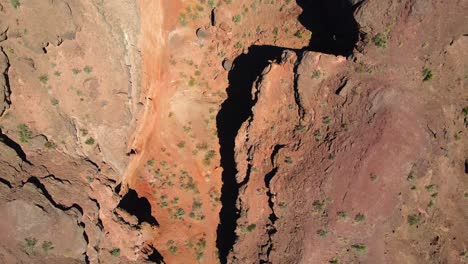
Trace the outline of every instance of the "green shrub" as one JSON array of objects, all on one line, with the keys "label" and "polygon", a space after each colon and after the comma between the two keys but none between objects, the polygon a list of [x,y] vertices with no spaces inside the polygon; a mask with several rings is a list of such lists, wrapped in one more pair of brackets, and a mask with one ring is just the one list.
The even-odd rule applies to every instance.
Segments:
[{"label": "green shrub", "polygon": [[51,98],[51,100],[50,100],[52,105],[55,106],[59,104],[59,101],[55,98]]},{"label": "green shrub", "polygon": [[241,19],[241,15],[236,15],[232,17],[232,21],[236,24],[240,23]]},{"label": "green shrub", "polygon": [[386,48],[387,46],[387,35],[383,33],[378,33],[380,34],[375,35],[373,39],[374,44],[378,47],[381,48]]},{"label": "green shrub", "polygon": [[83,69],[84,72],[88,74],[90,74],[93,70],[94,69],[90,66],[85,66]]},{"label": "green shrub", "polygon": [[32,237],[27,237],[29,238],[25,238],[24,248],[26,253],[26,254],[31,255],[33,253],[35,245],[37,244],[37,239]]},{"label": "green shrub", "polygon": [[351,245],[351,248],[357,252],[357,253],[361,254],[365,254],[367,251],[367,246],[364,244],[355,244]]},{"label": "green shrub", "polygon": [[410,214],[409,216],[408,214],[407,221],[410,226],[418,225],[420,223],[421,219],[420,215],[416,214]]},{"label": "green shrub", "polygon": [[431,70],[427,68],[424,68],[422,73],[423,77],[423,81],[429,81],[433,79],[433,74]]},{"label": "green shrub", "polygon": [[44,75],[40,75],[39,78],[40,82],[44,84],[48,84],[47,83],[49,79],[48,75],[42,74]]},{"label": "green shrub", "polygon": [[32,132],[31,132],[26,124],[20,124],[18,127],[18,133],[20,140],[20,142],[24,143],[28,143],[31,138],[32,140]]},{"label": "green shrub", "polygon": [[42,248],[45,254],[48,254],[50,250],[51,251],[53,249],[54,249],[53,243],[49,241],[44,241],[42,244]]},{"label": "green shrub", "polygon": [[358,213],[357,215],[356,213],[355,219],[354,217],[355,222],[362,222],[366,219],[365,218],[364,214],[360,213]]},{"label": "green shrub", "polygon": [[89,145],[93,145],[95,142],[95,140],[91,137],[89,138],[85,141],[85,144]]},{"label": "green shrub", "polygon": [[247,226],[246,229],[248,232],[252,232],[254,229],[255,231],[256,225],[257,224],[251,224]]},{"label": "green shrub", "polygon": [[176,245],[174,241],[172,240],[168,240],[166,244],[170,253],[174,255],[177,253],[177,249],[178,250]]},{"label": "green shrub", "polygon": [[317,233],[316,231],[317,235],[319,235],[321,237],[326,237],[328,233],[327,231],[323,229],[319,229],[318,231],[317,229]]},{"label": "green shrub", "polygon": [[120,248],[113,248],[110,252],[111,255],[115,257],[119,257],[120,255]]},{"label": "green shrub", "polygon": [[19,0],[10,0],[10,1],[12,5],[15,9],[19,8],[21,4]]}]

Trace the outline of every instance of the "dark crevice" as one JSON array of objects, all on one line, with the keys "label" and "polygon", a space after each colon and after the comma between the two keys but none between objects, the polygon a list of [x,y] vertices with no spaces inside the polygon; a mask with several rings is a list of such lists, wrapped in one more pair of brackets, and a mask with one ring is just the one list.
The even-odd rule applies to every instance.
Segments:
[{"label": "dark crevice", "polygon": [[308,50],[329,54],[348,56],[352,54],[354,48],[359,38],[359,27],[354,17],[354,12],[359,4],[353,6],[350,0],[296,0],[297,4],[304,10],[298,18],[302,25],[312,32],[313,36],[309,44]]},{"label": "dark crevice", "polygon": [[71,206],[67,206],[60,204],[56,202],[55,201],[47,190],[46,188],[40,181],[37,177],[32,176],[25,182],[33,184],[36,187],[41,190],[42,193],[53,206],[63,211],[67,211],[73,208],[79,211],[82,216],[83,214],[83,209],[78,204],[74,204]]},{"label": "dark crevice", "polygon": [[147,259],[148,261],[160,264],[164,264],[167,262],[165,262],[163,257],[159,252],[157,249],[152,246],[150,246],[150,249],[152,253],[147,256]]},{"label": "dark crevice", "polygon": [[266,243],[265,244],[261,246],[262,250],[262,254],[265,251],[263,251],[266,247],[266,256],[260,260],[260,263],[272,263],[269,261],[269,257],[273,247],[272,238],[272,237],[277,231],[276,226],[275,228],[275,223],[278,218],[275,213],[274,210],[274,204],[273,199],[274,195],[271,192],[270,185],[271,181],[276,174],[278,170],[277,166],[275,168],[265,175],[265,180],[264,178],[266,189],[267,187],[268,204],[270,208],[271,212],[268,218],[270,222],[267,226],[268,239]]},{"label": "dark crevice", "polygon": [[[7,104],[7,109],[11,104],[11,99],[10,101],[11,92],[11,88],[8,73],[10,66],[8,57],[4,51],[0,47],[0,52],[5,56],[6,60],[6,67],[5,71],[1,73],[3,76],[5,80],[5,86],[6,90],[2,91],[3,92],[5,97],[5,101]],[[1,110],[0,111],[0,116],[4,115],[3,114],[5,109]]]},{"label": "dark crevice", "polygon": [[136,217],[138,220],[138,224],[145,222],[151,225],[156,226],[160,226],[156,219],[152,214],[151,204],[149,202],[144,196],[140,198],[135,190],[129,189],[127,193],[123,196],[120,202],[117,207]]},{"label": "dark crevice", "polygon": [[255,102],[251,92],[254,83],[271,61],[280,59],[284,49],[272,46],[251,46],[247,54],[243,54],[237,57],[233,62],[233,66],[228,75],[229,85],[227,89],[227,98],[223,103],[217,117],[217,127],[220,146],[221,164],[223,168],[222,179],[223,182],[221,200],[222,206],[220,213],[220,223],[217,229],[217,245],[219,252],[221,263],[227,263],[227,257],[235,242],[236,238],[235,230],[237,220],[239,216],[239,210],[236,206],[236,202],[239,194],[239,185],[236,180],[236,176],[238,172],[236,166],[234,149],[236,136],[241,126],[252,114],[252,108]]},{"label": "dark crevice", "polygon": [[2,133],[1,128],[0,131],[0,142],[2,142],[15,151],[19,158],[24,162],[30,165],[32,165],[33,164],[29,161],[28,160],[26,155],[20,145],[11,139],[6,135]]},{"label": "dark crevice", "polygon": [[11,183],[7,180],[3,178],[0,177],[0,183],[2,183],[6,185],[11,189],[12,187]]}]

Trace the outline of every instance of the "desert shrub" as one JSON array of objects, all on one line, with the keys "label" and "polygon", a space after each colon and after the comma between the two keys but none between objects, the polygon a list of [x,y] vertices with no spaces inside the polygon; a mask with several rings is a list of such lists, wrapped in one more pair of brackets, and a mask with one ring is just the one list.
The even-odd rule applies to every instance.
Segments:
[{"label": "desert shrub", "polygon": [[18,127],[18,133],[20,140],[20,142],[24,143],[28,143],[31,138],[32,140],[32,133],[26,124],[20,124]]},{"label": "desert shrub", "polygon": [[386,48],[387,46],[387,38],[386,34],[382,33],[378,33],[378,34],[374,36],[373,41],[376,46],[380,48]]},{"label": "desert shrub", "polygon": [[113,248],[110,252],[111,255],[115,257],[119,257],[120,255],[120,248]]}]

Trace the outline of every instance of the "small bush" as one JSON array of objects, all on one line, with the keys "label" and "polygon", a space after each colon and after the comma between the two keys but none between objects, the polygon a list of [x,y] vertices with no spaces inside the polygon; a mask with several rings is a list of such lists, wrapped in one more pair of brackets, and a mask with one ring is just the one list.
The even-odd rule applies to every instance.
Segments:
[{"label": "small bush", "polygon": [[364,221],[365,219],[365,218],[364,214],[360,213],[358,213],[357,215],[356,213],[355,219],[354,217],[355,222],[359,223]]},{"label": "small bush", "polygon": [[421,219],[420,215],[416,214],[410,214],[409,216],[408,214],[407,221],[410,226],[418,225],[420,223]]},{"label": "small bush", "polygon": [[50,100],[52,105],[55,106],[59,104],[59,101],[55,98],[51,98],[51,100]]},{"label": "small bush", "polygon": [[32,237],[27,237],[29,238],[25,238],[25,242],[24,247],[26,254],[28,254],[29,255],[33,253],[35,245],[37,244],[37,239]]},{"label": "small bush", "polygon": [[53,243],[49,241],[44,241],[42,244],[42,248],[45,254],[48,254],[50,250],[51,251],[53,249],[54,249]]},{"label": "small bush", "polygon": [[185,141],[181,141],[176,145],[180,148],[184,148],[185,146]]},{"label": "small bush", "polygon": [[81,70],[77,68],[73,68],[72,71],[73,74],[76,75],[80,73],[81,71]]},{"label": "small bush", "polygon": [[16,9],[20,7],[21,4],[19,0],[10,0],[11,4],[13,7],[14,8]]},{"label": "small bush", "polygon": [[386,34],[380,33],[375,36],[374,35],[373,41],[376,46],[380,48],[386,48],[387,46],[387,38]]},{"label": "small bush", "polygon": [[254,229],[255,231],[256,225],[257,224],[251,224],[247,226],[246,229],[248,232],[252,232]]},{"label": "small bush", "polygon": [[351,248],[357,252],[357,253],[361,254],[365,254],[367,251],[367,246],[364,244],[355,244],[351,245]]},{"label": "small bush", "polygon": [[90,66],[85,66],[83,69],[84,72],[88,74],[90,74],[93,70],[94,69]]},{"label": "small bush", "polygon": [[40,82],[44,84],[48,84],[47,83],[49,79],[48,75],[42,74],[44,75],[40,75],[39,78]]},{"label": "small bush", "polygon": [[95,140],[91,137],[89,138],[85,141],[85,144],[89,145],[93,145],[95,142]]},{"label": "small bush", "polygon": [[328,233],[327,231],[323,229],[319,229],[318,231],[317,229],[317,233],[316,231],[317,235],[319,235],[321,237],[326,237]]},{"label": "small bush", "polygon": [[319,79],[321,76],[321,72],[318,70],[314,70],[312,73],[311,77],[314,79]]},{"label": "small bush", "polygon": [[178,249],[177,250],[177,246],[176,246],[174,241],[172,240],[168,240],[166,244],[170,253],[174,255],[176,254]]},{"label": "small bush", "polygon": [[433,79],[433,74],[431,70],[427,68],[424,68],[422,73],[423,77],[423,81],[429,81]]},{"label": "small bush", "polygon": [[119,257],[120,255],[120,248],[113,248],[110,252],[111,255],[115,257]]},{"label": "small bush", "polygon": [[26,124],[20,124],[18,127],[18,133],[20,140],[20,142],[24,143],[28,143],[31,138],[32,140],[32,132],[31,132]]},{"label": "small bush", "polygon": [[241,15],[236,15],[232,17],[232,20],[235,24],[239,24],[241,20]]},{"label": "small bush", "polygon": [[338,217],[343,220],[347,219],[347,213],[343,211],[338,211],[337,214]]}]

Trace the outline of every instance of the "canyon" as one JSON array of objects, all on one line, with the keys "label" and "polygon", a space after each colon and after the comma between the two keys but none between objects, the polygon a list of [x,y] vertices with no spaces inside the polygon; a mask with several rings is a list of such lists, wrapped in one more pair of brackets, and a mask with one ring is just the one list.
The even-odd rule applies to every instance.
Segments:
[{"label": "canyon", "polygon": [[468,1],[376,0],[118,0],[0,0],[0,213],[0,263],[408,263],[468,263],[468,140],[468,59]]}]

